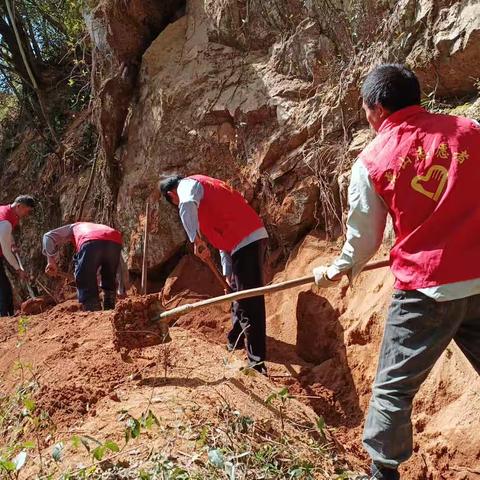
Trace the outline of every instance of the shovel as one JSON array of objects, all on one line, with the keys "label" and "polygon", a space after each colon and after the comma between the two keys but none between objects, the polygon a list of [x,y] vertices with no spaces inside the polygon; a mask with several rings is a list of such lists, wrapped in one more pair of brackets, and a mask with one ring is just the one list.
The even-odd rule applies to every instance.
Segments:
[{"label": "shovel", "polygon": [[[262,287],[245,290],[224,295],[190,304],[186,304],[167,311],[160,311],[157,307],[157,314],[150,319],[153,322],[160,321],[160,330],[165,333],[165,340],[170,339],[168,334],[169,318],[176,318],[182,315],[207,306],[216,305],[253,297],[259,296],[289,289],[308,284],[314,283],[315,279],[313,275],[311,276],[306,276]],[[369,271],[389,266],[389,260],[384,260],[370,263],[365,266],[362,271]]]}]

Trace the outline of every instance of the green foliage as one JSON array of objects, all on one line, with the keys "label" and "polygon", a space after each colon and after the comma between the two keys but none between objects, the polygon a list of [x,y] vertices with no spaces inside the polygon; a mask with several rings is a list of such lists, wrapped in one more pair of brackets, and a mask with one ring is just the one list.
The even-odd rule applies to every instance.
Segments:
[{"label": "green foliage", "polygon": [[280,390],[269,395],[265,401],[266,405],[271,405],[276,402],[279,403],[279,408],[282,430],[284,430],[284,422],[286,407],[288,401],[291,397],[289,393],[288,388],[285,387]]},{"label": "green foliage", "polygon": [[325,432],[326,424],[325,420],[323,416],[319,416],[316,421],[316,427],[319,432],[322,436],[323,437],[325,437]]},{"label": "green foliage", "polygon": [[28,325],[30,320],[29,317],[21,316],[18,320],[18,335],[21,336],[25,335],[26,334]]},{"label": "green foliage", "polygon": [[12,112],[17,112],[18,108],[18,99],[12,94],[8,92],[0,92],[0,123],[2,123],[10,116]]},{"label": "green foliage", "polygon": [[266,405],[271,405],[275,400],[279,400],[282,404],[285,404],[288,399],[291,398],[289,394],[288,388],[285,387],[279,391],[273,393],[269,395],[265,401]]},{"label": "green foliage", "polygon": [[126,411],[122,411],[120,415],[119,420],[124,422],[125,428],[124,434],[125,438],[126,445],[131,439],[135,439],[139,437],[142,429],[150,430],[154,425],[159,426],[160,424],[157,417],[153,413],[150,409],[138,419],[132,416]]},{"label": "green foliage", "polygon": [[[23,128],[37,119],[36,126],[48,126],[48,132],[53,136],[63,133],[67,122],[66,111],[84,109],[90,98],[90,46],[86,39],[86,29],[82,14],[85,7],[83,0],[24,0],[20,2],[6,0],[0,4],[0,28],[2,35],[0,46],[0,96],[0,123],[14,123],[15,129]],[[13,27],[7,7],[7,1],[15,20],[16,31]],[[23,121],[15,122],[15,117],[21,115]],[[6,131],[2,139],[10,142]]]}]

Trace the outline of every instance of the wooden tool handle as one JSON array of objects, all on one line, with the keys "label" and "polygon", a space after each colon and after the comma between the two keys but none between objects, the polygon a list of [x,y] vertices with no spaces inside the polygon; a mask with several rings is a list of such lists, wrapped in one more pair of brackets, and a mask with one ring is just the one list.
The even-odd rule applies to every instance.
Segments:
[{"label": "wooden tool handle", "polygon": [[[299,278],[278,283],[267,286],[236,292],[190,304],[183,305],[162,313],[157,318],[159,319],[182,315],[196,309],[207,306],[220,304],[258,296],[276,292],[315,282],[314,276],[305,276]],[[370,263],[365,266],[362,271],[367,271],[382,268],[390,265],[388,259]]]},{"label": "wooden tool handle", "polygon": [[221,274],[213,262],[211,258],[209,258],[203,261],[205,262],[210,269],[223,288],[225,292],[232,292],[232,290],[230,286],[227,282],[223,275]]},{"label": "wooden tool handle", "polygon": [[[28,280],[25,280],[25,282],[29,296],[33,299],[37,298]],[[25,272],[21,259],[18,253],[16,251],[14,254],[16,258],[20,268],[23,272]]]},{"label": "wooden tool handle", "polygon": [[146,202],[145,219],[144,231],[143,252],[142,266],[141,279],[141,291],[143,295],[146,295],[148,290],[148,250],[149,246],[148,242],[149,238],[148,239],[149,221],[149,201]]}]

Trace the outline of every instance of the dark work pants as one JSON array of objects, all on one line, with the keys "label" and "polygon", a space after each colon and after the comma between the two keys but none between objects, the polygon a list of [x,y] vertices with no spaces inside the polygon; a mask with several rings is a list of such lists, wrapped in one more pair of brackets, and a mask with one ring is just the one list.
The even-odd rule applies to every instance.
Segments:
[{"label": "dark work pants", "polygon": [[113,305],[105,305],[106,308],[113,308],[116,288],[116,274],[120,259],[121,249],[121,245],[111,241],[99,240],[92,240],[83,244],[80,250],[75,257],[75,277],[79,301],[83,306],[85,310],[100,310],[99,294],[97,280],[97,272],[100,268],[101,282],[101,287],[104,292],[105,298],[113,299]]},{"label": "dark work pants", "polygon": [[[264,296],[253,297],[253,298],[240,300],[232,304],[232,316],[233,326],[228,335],[228,340],[231,345],[243,345],[246,339],[246,344],[249,366],[264,368],[263,362],[266,355],[266,320]],[[240,249],[232,255],[232,281],[234,290],[239,291],[263,286],[263,264],[265,245],[265,240],[259,240]]]},{"label": "dark work pants", "polygon": [[4,260],[2,257],[0,260],[0,316],[13,316],[14,312],[13,294],[11,284],[5,272]]},{"label": "dark work pants", "polygon": [[476,370],[480,375],[480,294],[452,301],[437,302],[418,291],[405,291],[397,290],[393,295],[386,324],[375,381],[364,431],[363,443],[366,449],[374,462],[394,469],[411,456],[413,447],[411,415],[413,399],[436,362],[449,343],[453,339]]}]

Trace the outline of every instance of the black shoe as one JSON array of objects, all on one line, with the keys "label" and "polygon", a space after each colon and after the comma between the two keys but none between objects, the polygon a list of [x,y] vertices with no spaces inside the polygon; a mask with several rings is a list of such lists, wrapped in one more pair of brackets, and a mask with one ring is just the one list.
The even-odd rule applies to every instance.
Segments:
[{"label": "black shoe", "polygon": [[400,475],[397,469],[388,468],[384,466],[377,464],[373,463],[371,469],[371,480],[400,480]]},{"label": "black shoe", "polygon": [[106,310],[110,310],[115,309],[116,299],[116,292],[114,291],[104,291],[103,300],[103,309]]},{"label": "black shoe", "polygon": [[101,305],[99,299],[92,299],[85,301],[82,305],[83,312],[84,311],[100,311],[102,310]]},{"label": "black shoe", "polygon": [[235,345],[229,342],[228,342],[226,346],[226,348],[228,352],[232,352],[236,350],[244,350],[245,348],[245,346],[243,342],[239,342],[236,344]]}]

